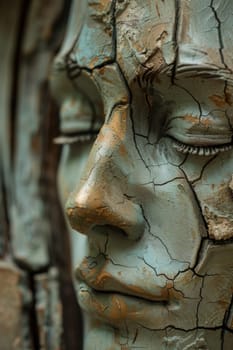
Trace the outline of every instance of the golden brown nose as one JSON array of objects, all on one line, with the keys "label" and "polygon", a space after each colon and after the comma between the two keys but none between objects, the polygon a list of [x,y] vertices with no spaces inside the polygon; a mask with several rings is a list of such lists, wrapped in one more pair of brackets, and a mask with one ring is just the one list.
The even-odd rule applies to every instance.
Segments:
[{"label": "golden brown nose", "polygon": [[67,214],[72,228],[83,234],[87,234],[94,228],[98,226],[111,226],[115,228],[120,232],[123,232],[129,239],[136,240],[140,238],[144,230],[144,224],[140,206],[132,202],[123,195],[118,188],[114,188],[110,178],[106,184],[106,182],[96,181],[90,178],[82,187],[77,194],[73,194],[71,195],[66,207]]},{"label": "golden brown nose", "polygon": [[[120,158],[122,153],[122,144],[124,137],[121,132],[124,130],[122,114],[118,111],[108,125],[104,126],[91,152],[80,189],[71,194],[67,203],[66,208],[67,213],[71,226],[80,233],[87,234],[97,226],[110,226],[125,234],[129,239],[136,240],[141,236],[144,231],[144,224],[143,215],[140,206],[129,199],[124,193],[122,189],[122,183],[126,183],[126,179],[121,168],[123,163]],[[119,129],[122,135],[117,134]],[[123,166],[127,167],[127,164]]]}]

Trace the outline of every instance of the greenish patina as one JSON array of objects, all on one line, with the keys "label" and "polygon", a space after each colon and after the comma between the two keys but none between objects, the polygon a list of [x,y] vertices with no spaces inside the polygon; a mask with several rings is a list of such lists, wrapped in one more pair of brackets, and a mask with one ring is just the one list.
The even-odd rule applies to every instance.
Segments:
[{"label": "greenish patina", "polygon": [[67,34],[61,51],[54,62],[51,84],[54,94],[61,105],[61,136],[55,140],[64,145],[59,172],[60,193],[71,225],[78,233],[72,233],[77,295],[85,316],[85,350],[133,349],[233,349],[232,311],[231,307],[233,284],[233,202],[231,181],[233,172],[232,151],[233,121],[233,38],[232,34],[233,2],[220,0],[175,1],[171,0],[143,1],[78,0],[73,2]]}]

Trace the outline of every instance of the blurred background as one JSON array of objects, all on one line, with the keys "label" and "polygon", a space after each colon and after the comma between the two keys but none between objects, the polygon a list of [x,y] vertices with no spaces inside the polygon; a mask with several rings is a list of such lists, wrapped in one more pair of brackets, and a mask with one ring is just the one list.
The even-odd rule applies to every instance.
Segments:
[{"label": "blurred background", "polygon": [[52,142],[58,131],[58,110],[49,90],[49,77],[52,61],[58,51],[63,39],[69,14],[70,0],[10,0],[0,2],[0,52],[1,56],[0,73],[1,80],[0,97],[0,255],[0,350],[77,350],[82,349],[82,324],[79,310],[72,285],[69,238],[60,206],[56,186],[56,175],[60,149]]}]

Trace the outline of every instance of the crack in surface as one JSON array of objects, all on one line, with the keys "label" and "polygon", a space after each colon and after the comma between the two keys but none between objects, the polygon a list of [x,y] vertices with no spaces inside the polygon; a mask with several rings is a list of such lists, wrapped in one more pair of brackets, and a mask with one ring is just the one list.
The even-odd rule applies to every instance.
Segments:
[{"label": "crack in surface", "polygon": [[171,261],[175,261],[180,263],[189,264],[189,262],[185,261],[181,261],[174,258],[173,258],[168,249],[168,248],[161,238],[153,233],[152,234],[151,227],[151,226],[145,214],[144,209],[142,205],[140,205],[142,212],[143,217],[147,225],[148,229],[148,233],[159,241],[165,249],[168,255],[171,260]]},{"label": "crack in surface", "polygon": [[222,34],[221,30],[222,24],[222,23],[218,15],[217,10],[214,5],[214,0],[211,0],[209,7],[210,7],[213,13],[217,23],[218,38],[219,42],[219,52],[221,60],[222,63],[227,70],[230,70],[228,66],[225,61],[223,50],[224,50],[224,46]]},{"label": "crack in surface", "polygon": [[174,86],[175,84],[176,74],[179,57],[179,43],[178,45],[179,37],[179,31],[180,13],[181,8],[180,4],[180,0],[175,0],[175,19],[173,33],[173,41],[175,56],[172,69],[171,76],[171,81]]},{"label": "crack in surface", "polygon": [[116,62],[117,65],[122,77],[129,95],[129,115],[131,122],[133,138],[134,144],[141,161],[142,161],[145,167],[149,172],[150,174],[150,169],[146,163],[142,155],[137,143],[136,137],[136,133],[133,116],[133,110],[132,106],[133,96],[131,90],[127,81],[120,66],[118,62]]},{"label": "crack in surface", "polygon": [[204,173],[204,172],[209,164],[217,158],[218,154],[215,155],[209,159],[208,160],[203,166],[200,173],[199,177],[190,182],[193,186],[197,184],[196,183],[200,181],[201,180]]},{"label": "crack in surface", "polygon": [[196,315],[196,324],[198,329],[199,323],[199,311],[201,304],[201,303],[203,300],[202,292],[204,287],[204,280],[205,282],[204,278],[206,277],[202,277],[202,281],[201,286],[199,293],[200,300],[199,301],[197,306]]},{"label": "crack in surface", "polygon": [[172,329],[172,330],[176,330],[184,332],[189,332],[199,330],[208,330],[213,331],[222,330],[222,326],[210,327],[203,327],[205,326],[189,328],[188,329],[172,326],[174,325],[169,325],[165,327],[161,328],[152,328],[145,326],[140,323],[137,322],[137,325],[144,329],[145,329],[152,332],[157,332],[164,331]]},{"label": "crack in surface", "polygon": [[179,85],[176,83],[174,83],[175,86],[181,89],[187,93],[194,101],[197,105],[199,110],[199,121],[200,121],[203,114],[202,111],[201,105],[199,101],[195,98],[189,90],[184,87]]},{"label": "crack in surface", "polygon": [[166,279],[171,281],[175,280],[173,278],[169,278],[165,273],[158,273],[156,267],[155,267],[151,265],[146,261],[145,257],[142,257],[138,256],[138,259],[143,261],[145,265],[146,265],[152,269],[157,277],[162,276],[166,278]]},{"label": "crack in surface", "polygon": [[183,173],[186,179],[188,185],[194,197],[196,203],[199,209],[200,214],[202,217],[202,222],[204,223],[205,229],[205,233],[207,237],[209,237],[208,226],[207,222],[206,222],[205,218],[201,204],[200,200],[199,199],[195,190],[189,180],[185,172],[181,167],[180,169]]},{"label": "crack in surface", "polygon": [[[148,133],[147,135],[143,135],[136,131],[134,120],[133,99],[133,95],[129,85],[119,63],[117,61],[117,33],[115,13],[116,9],[116,0],[113,0],[114,11],[112,19],[113,31],[113,59],[96,66],[93,70],[84,67],[74,66],[70,69],[70,73],[76,78],[80,74],[82,69],[91,74],[94,70],[113,63],[117,65],[121,76],[129,95],[129,103],[125,104],[129,106],[129,112],[132,128],[133,141],[138,154],[146,169],[151,173],[150,168],[145,160],[138,144],[136,136],[146,139],[150,145],[149,139],[151,128],[151,123],[149,124]],[[203,299],[202,292],[204,285],[204,277],[209,275],[208,274],[202,275],[198,274],[195,270],[202,257],[204,246],[208,241],[213,241],[206,238],[202,238],[196,258],[196,262],[192,270],[190,267],[182,271],[179,271],[174,278],[168,278],[164,273],[158,274],[157,269],[145,261],[145,257],[137,257],[140,259],[155,272],[156,276],[163,276],[170,280],[174,281],[180,274],[190,270],[197,276],[202,278],[202,285],[200,291],[200,299],[197,307],[196,318],[197,327],[189,330],[206,329],[215,330],[224,329],[220,327],[207,328],[209,327],[198,327],[199,323],[199,309]],[[204,223],[207,236],[208,234],[208,227],[204,217],[200,201],[193,187],[202,177],[207,166],[215,159],[217,155],[208,160],[202,168],[199,177],[192,181],[189,181],[185,171],[180,167],[185,163],[188,158],[188,153],[179,165],[175,165],[170,162],[169,163],[179,168],[185,176],[181,177],[174,177],[173,179],[160,183],[156,183],[154,180],[140,185],[144,186],[149,184],[153,185],[155,191],[155,186],[162,186],[179,179],[186,179],[187,182],[194,196],[195,201],[197,204]],[[175,83],[176,76],[176,72],[179,56],[178,36],[180,15],[180,1],[176,0],[176,18],[174,28],[174,35],[173,40],[175,48],[175,57],[173,67],[172,75],[171,79],[173,84],[190,95],[197,105],[200,113],[199,118],[200,120],[202,117],[202,108],[200,102],[191,94],[189,90]],[[224,61],[223,49],[224,49],[221,33],[221,24],[214,6],[214,0],[212,0],[210,6],[213,11],[218,24],[218,28],[220,47],[220,54],[226,68],[228,68]],[[140,205],[143,217],[148,228],[149,233],[161,242],[171,260],[177,261],[179,260],[173,259],[167,247],[161,239],[152,233],[152,228],[149,221],[146,216],[142,205]],[[104,252],[97,255],[96,257],[103,256],[106,261],[110,261],[114,265],[126,268],[137,268],[115,263],[107,253],[109,240],[108,236],[105,243]],[[146,100],[149,110],[148,120],[152,121],[151,113],[152,109],[147,93],[146,95]],[[171,326],[167,326],[166,328],[153,330],[154,331],[166,330],[170,328],[178,330],[188,331],[184,329]],[[138,336],[138,328],[134,337],[133,343],[135,343]],[[112,108],[110,114],[110,118],[113,111],[119,104],[115,104]],[[227,86],[225,84],[225,88],[224,92],[226,97]],[[128,334],[127,337],[127,342],[122,345],[128,345]],[[229,116],[226,116],[230,125],[230,121]],[[176,290],[178,291],[183,294],[183,291]],[[145,328],[152,331],[150,328],[144,327]],[[183,296],[188,299],[193,299],[191,298]]]}]

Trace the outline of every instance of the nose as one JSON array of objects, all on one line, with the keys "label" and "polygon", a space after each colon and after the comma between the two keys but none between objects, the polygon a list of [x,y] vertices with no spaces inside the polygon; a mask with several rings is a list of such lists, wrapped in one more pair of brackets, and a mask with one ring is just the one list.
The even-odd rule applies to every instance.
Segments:
[{"label": "nose", "polygon": [[122,233],[129,239],[134,240],[138,240],[144,232],[144,223],[142,211],[140,205],[128,198],[124,191],[126,178],[121,168],[127,166],[126,156],[124,153],[124,160],[122,150],[127,131],[126,122],[126,112],[125,108],[119,109],[113,114],[110,122],[102,128],[89,157],[84,175],[78,189],[71,194],[66,205],[66,210],[71,227],[79,232],[87,235],[94,232],[94,229],[101,226],[110,226],[114,228],[114,232]]}]

